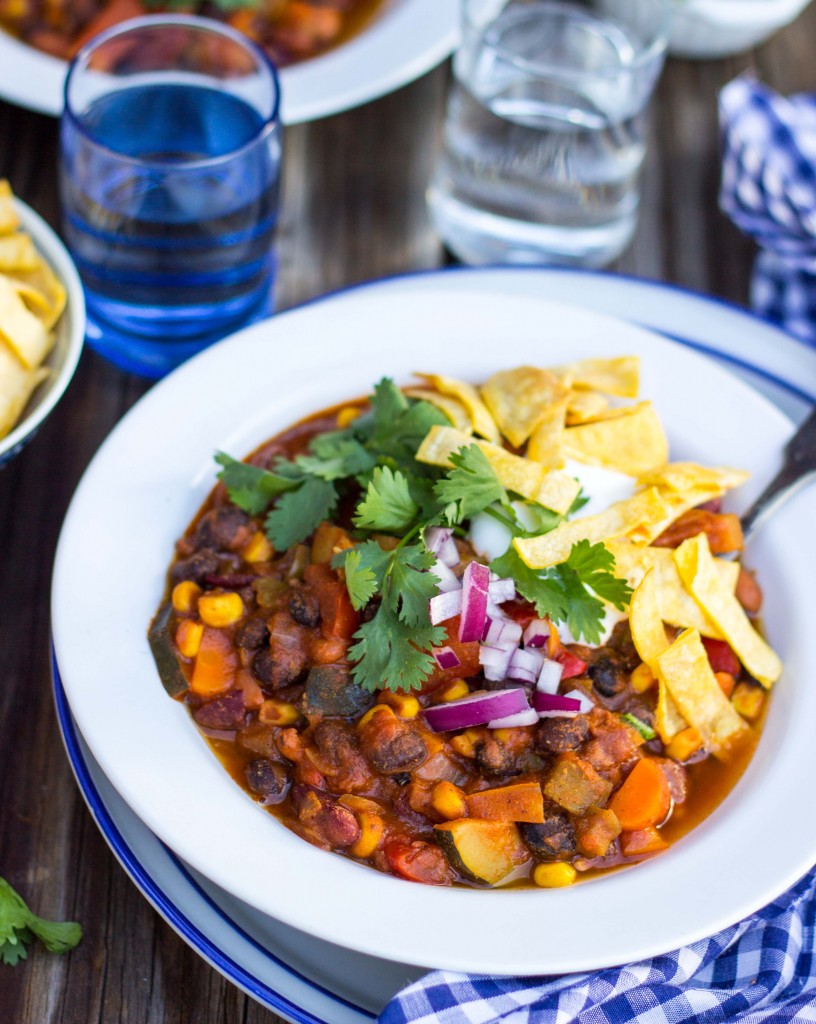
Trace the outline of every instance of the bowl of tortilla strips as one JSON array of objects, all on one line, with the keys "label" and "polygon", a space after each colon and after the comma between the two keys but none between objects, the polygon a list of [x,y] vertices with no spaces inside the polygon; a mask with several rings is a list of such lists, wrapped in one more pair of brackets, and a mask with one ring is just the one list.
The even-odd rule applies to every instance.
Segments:
[{"label": "bowl of tortilla strips", "polygon": [[7,181],[0,179],[0,467],[9,462],[33,436],[63,395],[75,371],[84,342],[85,320],[84,296],[76,269],[67,251],[53,230],[32,210],[14,197]]}]

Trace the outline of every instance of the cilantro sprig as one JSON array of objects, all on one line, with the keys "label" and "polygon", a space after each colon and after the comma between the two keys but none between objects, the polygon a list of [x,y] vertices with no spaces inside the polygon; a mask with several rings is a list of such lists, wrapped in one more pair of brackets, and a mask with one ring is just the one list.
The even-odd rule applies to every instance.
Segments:
[{"label": "cilantro sprig", "polygon": [[[524,503],[523,527],[516,498],[503,487],[483,451],[473,443],[452,454],[447,469],[418,463],[414,454],[431,427],[448,423],[443,413],[428,403],[406,397],[389,378],[376,384],[368,406],[348,427],[315,435],[304,453],[290,460],[279,458],[269,470],[243,463],[219,453],[220,477],[234,503],[253,516],[265,515],[264,528],[275,549],[283,550],[308,538],[320,522],[330,518],[342,500],[353,500],[352,522],[356,544],[336,557],[332,565],[343,570],[350,600],[357,611],[367,610],[367,618],[354,635],[349,653],[354,680],[365,689],[417,689],[435,666],[432,650],[446,641],[446,628],[430,624],[428,601],[438,592],[439,579],[430,571],[436,559],[424,546],[424,529],[435,524],[458,528],[485,510],[505,524],[514,537],[552,530],[565,518],[531,502]],[[599,641],[605,601],[624,609],[631,592],[626,583],[614,576],[614,559],[602,544],[576,543],[566,561],[545,570],[531,570],[512,547],[490,565],[498,575],[512,577],[520,594],[535,604],[538,615],[568,624],[573,636]],[[394,543],[383,546],[375,535],[393,535]],[[570,512],[583,504],[579,497]]]},{"label": "cilantro sprig", "polygon": [[0,878],[0,963],[13,966],[27,957],[27,946],[38,938],[50,952],[63,953],[75,947],[82,938],[82,928],[77,922],[56,922],[43,919],[32,912],[23,899],[4,878]]}]

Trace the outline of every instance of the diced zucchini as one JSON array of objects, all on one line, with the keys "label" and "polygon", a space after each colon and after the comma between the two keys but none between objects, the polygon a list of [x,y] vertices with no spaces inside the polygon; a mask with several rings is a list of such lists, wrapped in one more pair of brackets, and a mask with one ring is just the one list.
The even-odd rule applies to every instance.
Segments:
[{"label": "diced zucchini", "polygon": [[435,837],[453,867],[465,877],[477,883],[488,885],[496,885],[509,875],[513,869],[529,860],[530,854],[522,839],[515,823],[468,818],[464,818],[434,826]]},{"label": "diced zucchini", "polygon": [[188,690],[188,683],[181,669],[173,644],[169,629],[169,624],[173,609],[171,602],[166,602],[159,610],[150,627],[148,634],[149,645],[162,683],[170,696],[176,698]]}]

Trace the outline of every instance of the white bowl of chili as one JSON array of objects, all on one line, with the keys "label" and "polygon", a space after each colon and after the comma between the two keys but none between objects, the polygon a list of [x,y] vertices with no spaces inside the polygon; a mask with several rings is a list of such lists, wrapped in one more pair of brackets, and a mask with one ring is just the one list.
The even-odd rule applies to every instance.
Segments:
[{"label": "white bowl of chili", "polygon": [[[806,493],[766,528],[750,549],[767,593],[765,625],[785,665],[756,754],[730,794],[705,820],[663,854],[643,864],[561,890],[507,889],[492,891],[414,885],[306,844],[272,819],[225,774],[180,705],[166,699],[144,634],[161,596],[173,545],[212,487],[214,450],[244,455],[280,430],[313,412],[365,393],[383,373],[405,383],[417,367],[479,381],[509,362],[499,343],[513,324],[513,362],[549,365],[584,356],[640,355],[643,367],[642,390],[661,410],[675,457],[747,468],[754,476],[737,497],[741,508],[770,476],[791,428],[785,417],[750,388],[705,358],[620,321],[550,302],[501,294],[465,295],[453,291],[399,296],[373,286],[278,316],[210,349],[153,389],[119,425],[88,468],[66,518],[55,565],[53,615],[56,656],[76,721],[107,776],[144,822],[181,857],[225,889],[271,915],[335,943],[405,963],[491,973],[538,974],[592,969],[663,952],[716,931],[766,903],[795,881],[816,858],[816,823],[799,812],[798,780],[816,770],[816,755],[808,723],[816,712],[816,695],[807,685],[807,629],[816,609],[802,566],[813,562],[812,500]],[[787,824],[784,845],[756,823],[782,815]]]}]

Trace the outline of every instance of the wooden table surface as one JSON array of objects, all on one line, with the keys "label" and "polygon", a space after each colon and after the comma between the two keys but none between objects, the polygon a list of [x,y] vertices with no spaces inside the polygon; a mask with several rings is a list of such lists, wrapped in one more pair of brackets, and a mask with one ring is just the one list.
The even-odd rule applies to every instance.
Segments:
[{"label": "wooden table surface", "polygon": [[[116,422],[150,385],[121,372],[87,349],[67,394],[34,441],[0,475],[0,873],[44,916],[81,921],[85,936],[79,948],[62,958],[34,948],[27,961],[13,968],[0,965],[0,1021],[8,1024],[273,1024],[281,1019],[239,991],[195,954],[150,906],[116,862],[83,803],[64,752],[53,707],[49,663],[49,583],[58,532],[66,507],[85,467]],[[280,310],[353,283],[443,264],[448,260],[428,221],[423,192],[443,111],[448,70],[445,65],[399,91],[348,113],[287,129],[277,302]],[[645,174],[640,225],[633,245],[612,270],[673,283],[745,304],[754,247],[734,229],[717,208],[719,164],[716,101],[718,90],[738,73],[752,66],[764,82],[784,93],[816,90],[816,8],[814,4],[792,25],[755,52],[720,61],[668,61],[653,104],[653,141]],[[58,139],[56,121],[0,102],[0,177],[8,177],[15,192],[56,227],[59,219],[56,177]]]}]

